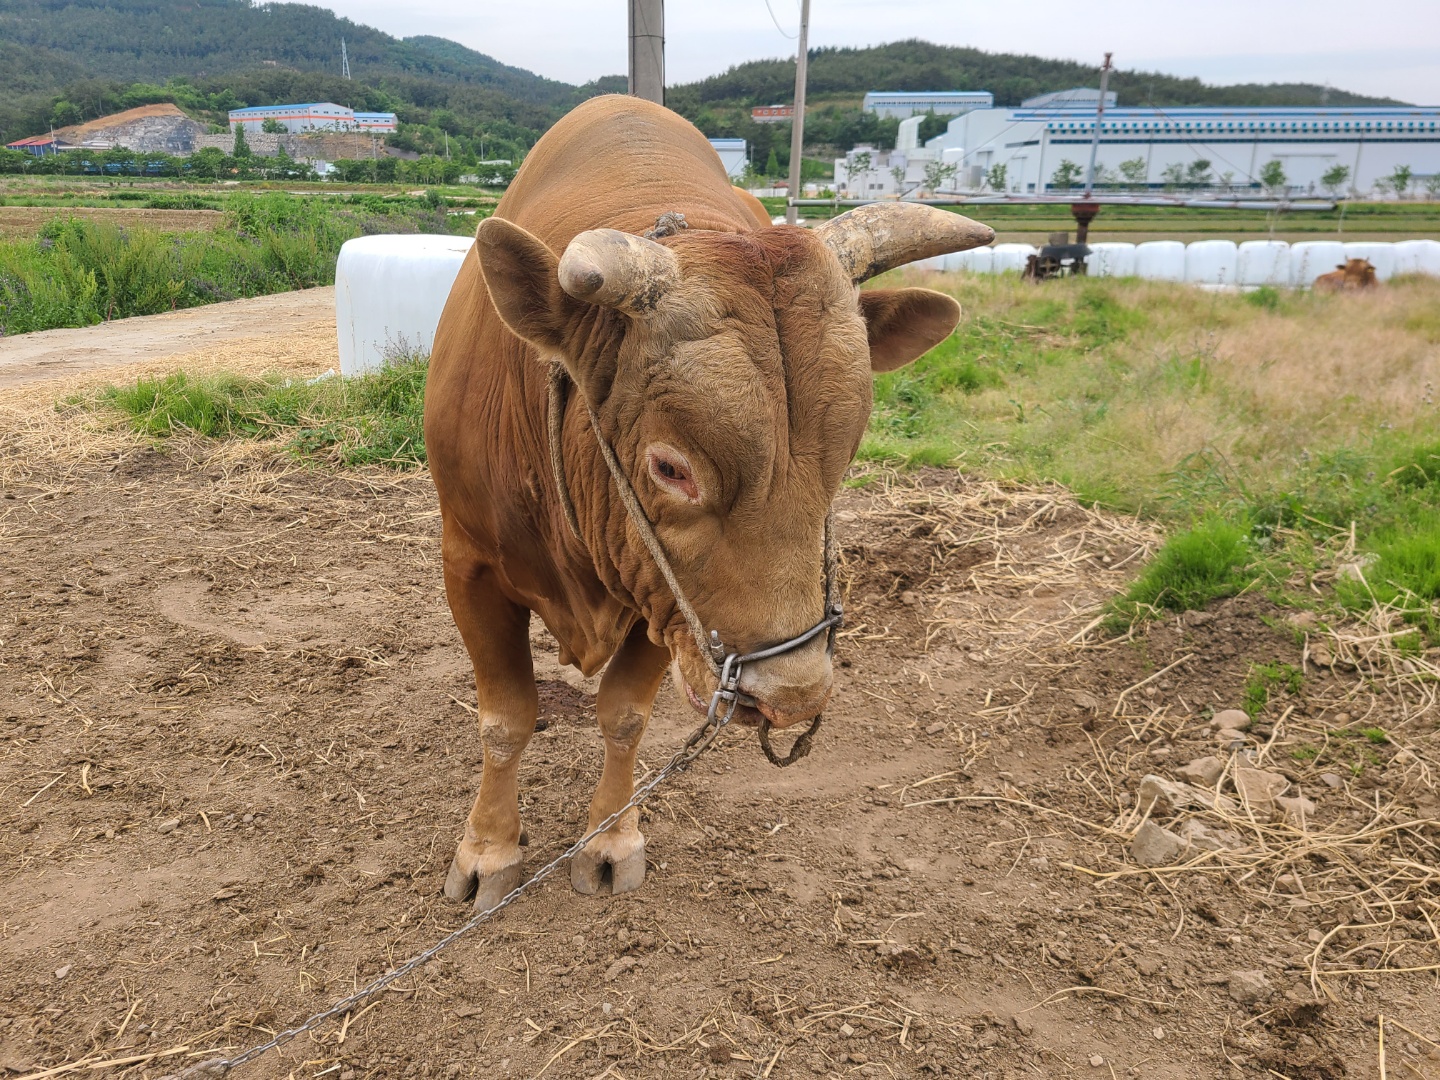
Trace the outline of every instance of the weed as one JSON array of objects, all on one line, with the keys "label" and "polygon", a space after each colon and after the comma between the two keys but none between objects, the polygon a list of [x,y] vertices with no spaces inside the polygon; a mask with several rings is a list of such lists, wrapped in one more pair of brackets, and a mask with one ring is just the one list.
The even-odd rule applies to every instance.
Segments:
[{"label": "weed", "polygon": [[143,379],[130,386],[105,388],[96,402],[119,410],[134,429],[158,438],[184,432],[209,437],[278,438],[296,455],[323,457],[344,465],[381,464],[402,469],[424,464],[423,409],[427,357],[397,358],[376,372],[348,379],[326,378],[311,381],[219,375],[197,378],[180,372],[157,379]]},{"label": "weed", "polygon": [[1244,529],[1218,518],[1211,518],[1171,537],[1114,606],[1114,615],[1130,621],[1157,609],[1180,611],[1203,607],[1212,600],[1239,592],[1253,577],[1248,571],[1253,560],[1253,552]]},{"label": "weed", "polygon": [[1303,674],[1299,668],[1289,664],[1273,663],[1252,666],[1243,686],[1241,708],[1253,719],[1261,713],[1269,702],[1274,691],[1282,689],[1293,697],[1300,692],[1303,682]]},{"label": "weed", "polygon": [[1365,727],[1358,730],[1358,734],[1374,745],[1384,745],[1389,743],[1389,738],[1387,733],[1382,729],[1378,727]]}]

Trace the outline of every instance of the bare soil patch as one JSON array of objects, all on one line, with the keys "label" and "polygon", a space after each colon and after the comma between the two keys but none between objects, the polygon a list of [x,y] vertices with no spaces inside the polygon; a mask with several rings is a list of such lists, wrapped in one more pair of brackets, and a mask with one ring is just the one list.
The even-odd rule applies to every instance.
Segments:
[{"label": "bare soil patch", "polygon": [[[236,1076],[429,1077],[1307,1077],[1377,1077],[1377,1013],[1387,1018],[1388,1077],[1440,1076],[1439,1020],[1434,716],[1400,683],[1374,694],[1350,670],[1309,666],[1299,695],[1278,695],[1239,746],[1217,747],[1208,711],[1237,705],[1253,663],[1303,663],[1303,645],[1281,611],[1252,596],[1106,644],[1078,634],[1158,539],[1143,523],[1085,510],[1061,489],[1007,487],[937,471],[845,490],[837,507],[849,611],[834,708],[810,758],[783,772],[765,763],[750,732],[731,731],[645,813],[650,871],[641,891],[611,900],[580,897],[555,880],[360,1012],[248,1067]],[[150,1075],[262,1040],[435,941],[469,914],[439,891],[480,771],[471,674],[442,593],[434,493],[425,474],[317,471],[254,443],[152,445],[49,407],[54,388],[40,385],[0,399],[0,883],[0,1075],[138,1057],[104,1075]],[[1301,830],[1231,807],[1227,819],[1150,810],[1154,823],[1190,818],[1236,831],[1239,847],[1151,871],[1129,855],[1141,778],[1217,752],[1234,768],[1248,750],[1316,803]],[[542,722],[521,771],[530,865],[539,866],[578,835],[601,760],[591,681],[555,664],[552,641],[534,627]],[[693,713],[666,688],[641,757],[652,768],[695,724]],[[1362,718],[1390,741],[1342,739]]]},{"label": "bare soil patch", "polygon": [[44,207],[0,206],[0,237],[33,236],[47,222],[55,218],[73,217],[127,227],[142,225],[156,230],[169,232],[210,231],[220,226],[224,216],[222,212],[213,210],[186,210],[166,209],[48,206]]}]

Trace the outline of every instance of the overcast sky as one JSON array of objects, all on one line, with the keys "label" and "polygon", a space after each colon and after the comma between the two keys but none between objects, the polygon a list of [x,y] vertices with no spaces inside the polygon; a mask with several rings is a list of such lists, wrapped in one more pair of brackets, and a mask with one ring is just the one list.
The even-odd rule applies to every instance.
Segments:
[{"label": "overcast sky", "polygon": [[[1030,0],[1020,3],[968,0],[812,0],[811,45],[861,46],[914,37],[939,43],[1094,62],[1111,49],[1119,66],[1161,71],[1220,83],[1305,81],[1430,105],[1440,104],[1440,2],[1433,0],[1210,0],[1204,4],[1189,0]],[[575,84],[626,70],[626,0],[474,0],[459,5],[451,0],[339,0],[326,5],[343,15],[398,36],[432,34],[446,37],[511,64]],[[800,0],[769,0],[775,18],[791,38],[783,37],[763,0],[669,0],[666,6],[667,82],[689,82],[750,59],[792,55]]]}]

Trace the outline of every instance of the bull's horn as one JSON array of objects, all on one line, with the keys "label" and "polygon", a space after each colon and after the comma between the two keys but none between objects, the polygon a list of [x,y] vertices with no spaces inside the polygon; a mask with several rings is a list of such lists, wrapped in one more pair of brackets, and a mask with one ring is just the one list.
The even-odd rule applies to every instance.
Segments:
[{"label": "bull's horn", "polygon": [[826,222],[815,229],[815,233],[835,254],[854,283],[859,283],[890,269],[910,262],[985,245],[994,240],[994,229],[970,219],[935,207],[914,203],[888,203],[862,206]]},{"label": "bull's horn", "polygon": [[568,245],[559,263],[558,274],[561,287],[570,296],[589,303],[618,309],[639,317],[652,312],[665,292],[679,281],[679,265],[675,254],[664,246],[646,238],[610,229],[599,229],[579,233]]}]

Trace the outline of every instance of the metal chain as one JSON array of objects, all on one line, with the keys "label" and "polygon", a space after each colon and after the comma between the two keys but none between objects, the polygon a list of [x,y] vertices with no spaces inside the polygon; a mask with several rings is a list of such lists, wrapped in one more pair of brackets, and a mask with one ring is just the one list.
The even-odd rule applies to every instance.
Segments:
[{"label": "metal chain", "polygon": [[728,696],[728,709],[722,713],[718,707],[723,694],[717,689],[705,720],[687,739],[666,764],[636,789],[630,800],[492,906],[478,913],[427,949],[326,1009],[313,1015],[294,1027],[283,1030],[270,1039],[231,1058],[217,1058],[198,1063],[161,1080],[198,1080],[223,1076],[231,1070],[349,1011],[388,986],[424,965],[444,949],[519,898],[576,856],[592,840],[615,824],[630,810],[644,804],[663,781],[686,768],[713,743],[720,730],[733,719],[739,700],[733,695]]}]

